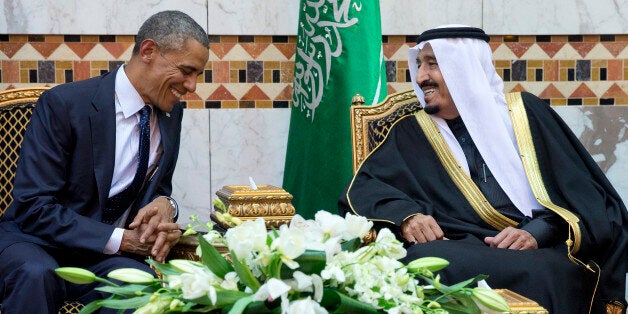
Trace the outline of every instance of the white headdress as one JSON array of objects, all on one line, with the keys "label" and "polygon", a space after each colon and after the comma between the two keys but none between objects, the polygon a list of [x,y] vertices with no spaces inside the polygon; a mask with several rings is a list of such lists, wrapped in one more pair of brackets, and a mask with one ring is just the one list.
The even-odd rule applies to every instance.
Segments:
[{"label": "white headdress", "polygon": [[[443,77],[458,111],[482,157],[498,183],[516,207],[526,216],[532,216],[531,210],[544,208],[536,201],[527,179],[516,142],[503,91],[503,82],[496,72],[492,62],[492,51],[487,42],[488,38],[482,30],[462,25],[447,25],[422,33],[423,40],[409,50],[408,57],[409,68],[415,92],[421,104],[425,105],[423,93],[416,80],[418,70],[417,57],[419,52],[427,43],[431,45]],[[469,174],[469,169],[462,149],[444,120],[432,115],[454,156]],[[479,32],[487,39],[480,39]]]}]

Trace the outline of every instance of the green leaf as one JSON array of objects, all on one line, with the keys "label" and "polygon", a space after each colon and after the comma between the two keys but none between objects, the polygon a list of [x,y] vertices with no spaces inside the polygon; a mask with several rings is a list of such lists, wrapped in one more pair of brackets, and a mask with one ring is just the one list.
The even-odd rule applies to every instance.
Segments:
[{"label": "green leaf", "polygon": [[320,303],[320,304],[331,313],[344,314],[365,314],[372,313],[374,314],[378,313],[376,309],[369,304],[356,300],[345,295],[341,293],[336,290],[330,289],[324,289],[323,298]]},{"label": "green leaf", "polygon": [[[277,314],[281,313],[280,302],[272,302],[272,303],[261,301],[254,301],[249,303],[246,307],[242,313],[245,314]],[[227,306],[222,309],[222,314],[228,314],[232,308],[231,306]],[[275,301],[280,301],[279,299]]]},{"label": "green leaf", "polygon": [[350,240],[342,242],[341,245],[341,249],[344,251],[353,252],[357,250],[362,244],[362,240],[359,238],[355,238]]},{"label": "green leaf", "polygon": [[137,284],[132,284],[128,285],[116,287],[112,286],[104,286],[95,288],[95,290],[109,293],[126,297],[135,297],[137,296],[136,292],[140,292],[151,293],[155,291],[159,288],[159,285],[151,285],[149,286]]},{"label": "green leaf", "polygon": [[252,296],[248,296],[240,299],[236,301],[232,308],[229,310],[228,314],[242,314],[246,307],[252,302],[253,302],[253,298]]},{"label": "green leaf", "polygon": [[455,295],[455,297],[456,301],[463,304],[463,305],[466,309],[466,313],[475,314],[479,314],[482,312],[481,311],[477,305],[473,300],[471,296],[463,293],[460,293]]},{"label": "green leaf", "polygon": [[284,265],[280,255],[278,254],[273,254],[268,264],[267,268],[268,272],[267,276],[274,278],[285,278],[281,276],[284,270],[285,269],[290,269],[290,268]]},{"label": "green leaf", "polygon": [[88,314],[93,313],[97,311],[102,307],[100,304],[101,300],[96,300],[87,304],[82,308],[81,309],[78,314]]},{"label": "green leaf", "polygon": [[136,309],[150,302],[151,295],[146,295],[127,299],[106,299],[100,301],[100,306],[113,309]]},{"label": "green leaf", "polygon": [[444,292],[451,292],[456,291],[469,286],[487,278],[489,277],[486,275],[479,275],[475,277],[458,283],[451,286],[449,286],[441,285],[444,287],[442,291],[444,291],[444,289],[448,289],[448,290]]},{"label": "green leaf", "polygon": [[308,275],[315,274],[320,274],[321,271],[325,269],[326,263],[326,253],[323,251],[307,250],[302,254],[294,260],[300,264],[299,269],[293,270],[288,267],[283,265],[281,269],[281,278],[292,278],[294,271],[298,270]]},{"label": "green leaf", "polygon": [[247,297],[252,295],[252,294],[244,292],[232,290],[218,289],[216,291],[217,298],[216,299],[216,304],[212,304],[208,296],[204,296],[190,301],[203,305],[207,305],[211,306],[211,309],[219,309],[233,304],[239,300],[239,299]]},{"label": "green leaf", "polygon": [[233,271],[232,265],[209,243],[200,235],[198,236],[199,242],[201,249],[202,254],[201,258],[204,264],[216,275],[223,279],[225,275],[229,272]]},{"label": "green leaf", "polygon": [[479,314],[481,312],[475,312],[472,310],[464,306],[454,303],[444,303],[446,304],[441,304],[441,308],[445,310],[450,314],[475,314],[475,313]]},{"label": "green leaf", "polygon": [[154,267],[158,273],[160,273],[165,276],[174,275],[180,275],[180,272],[175,269],[172,265],[165,263],[161,263],[156,261],[152,259],[147,259],[146,262]]},{"label": "green leaf", "polygon": [[250,269],[247,264],[239,260],[235,253],[236,252],[231,251],[231,256],[233,261],[233,265],[234,269],[240,280],[243,284],[250,288],[255,292],[261,287],[260,283],[255,277]]},{"label": "green leaf", "polygon": [[471,296],[465,293],[466,292],[461,290],[457,292],[444,297],[442,295],[438,297],[431,296],[428,300],[434,300],[440,304],[442,308],[446,310],[452,314],[480,314],[481,312],[476,303],[472,300]]},{"label": "green leaf", "polygon": [[223,201],[218,197],[215,197],[212,202],[215,209],[219,210],[222,212],[226,212],[226,207]]}]

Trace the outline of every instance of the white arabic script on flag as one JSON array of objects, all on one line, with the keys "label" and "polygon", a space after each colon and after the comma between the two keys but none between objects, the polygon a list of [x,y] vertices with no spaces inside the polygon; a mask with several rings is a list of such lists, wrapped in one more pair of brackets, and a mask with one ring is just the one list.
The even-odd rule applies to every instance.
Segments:
[{"label": "white arabic script on flag", "polygon": [[349,27],[358,23],[358,17],[349,17],[349,12],[352,8],[357,12],[361,11],[363,5],[350,0],[322,0],[318,1],[305,1],[302,8],[306,17],[299,22],[300,29],[297,40],[294,81],[293,88],[293,106],[300,109],[313,123],[316,110],[322,99],[324,87],[329,79],[332,58],[338,57],[342,51],[342,40],[338,29]]}]

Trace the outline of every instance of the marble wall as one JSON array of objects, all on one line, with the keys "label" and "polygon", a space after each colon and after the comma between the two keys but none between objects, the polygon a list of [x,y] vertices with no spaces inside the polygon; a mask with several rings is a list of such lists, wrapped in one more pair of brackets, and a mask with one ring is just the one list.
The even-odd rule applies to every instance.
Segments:
[{"label": "marble wall", "polygon": [[600,1],[576,0],[483,0],[483,27],[488,33],[517,34],[595,34],[628,33],[628,0],[604,0]]},{"label": "marble wall", "polygon": [[[19,34],[135,34],[142,21],[153,13],[167,9],[180,10],[189,14],[212,34],[219,35],[295,35],[299,9],[297,0],[249,1],[217,0],[126,0],[106,1],[68,0],[59,1],[37,0],[2,0],[0,4],[0,33]],[[438,25],[454,23],[483,27],[489,34],[522,34],[533,35],[566,34],[628,34],[628,0],[622,0],[447,0],[380,0],[383,35],[414,35],[421,31]],[[362,0],[362,4],[368,4],[367,0]]]},{"label": "marble wall", "polygon": [[628,200],[628,160],[628,106],[557,106],[553,107],[568,125],[587,149],[594,159],[605,173],[623,200]]},{"label": "marble wall", "polygon": [[106,1],[72,0],[51,1],[47,0],[2,0],[0,4],[0,33],[17,34],[51,34],[98,35],[105,34],[132,35],[136,34],[142,22],[154,13],[165,10],[180,10],[191,16],[203,27],[207,28],[207,0],[182,0],[178,1],[158,0],[128,0]]},{"label": "marble wall", "polygon": [[[197,85],[197,92],[186,97],[181,153],[174,179],[174,196],[182,206],[181,222],[186,223],[188,215],[197,214],[203,219],[208,219],[211,200],[223,185],[246,184],[250,175],[259,184],[281,185],[289,122],[292,76],[299,7],[297,0],[253,1],[211,0],[136,0],[100,1],[74,0],[2,0],[0,6],[0,90],[31,86],[50,86],[94,76],[114,68],[129,58],[134,36],[142,21],[155,12],[174,8],[190,14],[211,35],[210,59]],[[407,48],[413,45],[415,35],[425,29],[444,24],[465,24],[484,28],[489,34],[498,72],[505,80],[506,91],[527,90],[549,101],[585,144],[624,198],[628,200],[628,151],[626,122],[628,103],[628,0],[554,0],[380,0],[384,50],[389,93],[410,88],[406,58]]]}]

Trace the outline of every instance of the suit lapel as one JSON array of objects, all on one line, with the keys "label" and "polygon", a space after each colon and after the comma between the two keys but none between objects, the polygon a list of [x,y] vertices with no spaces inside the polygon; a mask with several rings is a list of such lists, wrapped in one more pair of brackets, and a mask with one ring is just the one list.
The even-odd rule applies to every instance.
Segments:
[{"label": "suit lapel", "polygon": [[172,139],[170,137],[172,132],[168,131],[172,128],[172,121],[174,120],[169,113],[162,112],[161,109],[157,111],[158,116],[158,120],[161,139],[161,143],[163,150],[162,157],[158,164],[160,168],[163,168],[164,162],[171,152]]},{"label": "suit lapel", "polygon": [[90,122],[94,171],[98,191],[99,207],[104,209],[111,185],[115,160],[115,140],[116,136],[115,113],[115,79],[117,70],[104,76],[101,84],[92,101],[92,105],[95,110],[90,117]]}]

